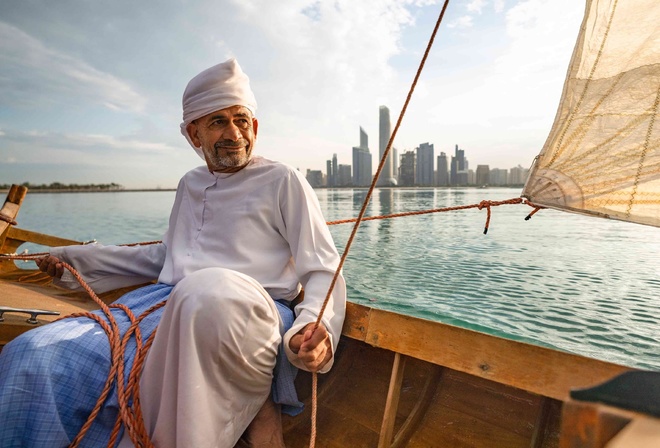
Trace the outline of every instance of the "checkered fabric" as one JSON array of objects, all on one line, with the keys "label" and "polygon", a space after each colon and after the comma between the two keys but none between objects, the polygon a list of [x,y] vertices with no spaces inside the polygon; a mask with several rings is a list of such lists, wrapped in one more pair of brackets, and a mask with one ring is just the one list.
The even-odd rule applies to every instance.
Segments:
[{"label": "checkered fabric", "polygon": [[[97,401],[110,369],[110,356],[108,338],[98,324],[85,317],[67,319],[28,331],[5,346],[0,355],[0,445],[4,448],[24,447],[35,448],[67,447],[75,437]],[[274,401],[284,404],[282,409],[292,414],[302,411],[302,404],[298,401],[293,382],[297,370],[288,361],[282,347],[278,354],[273,390]],[[116,388],[113,388],[101,411],[83,440],[81,447],[101,447],[107,445],[118,411]],[[173,287],[165,284],[154,284],[133,291],[123,296],[118,302],[127,305],[136,316],[168,297]],[[161,317],[162,307],[143,320],[140,327],[144,341],[154,331]],[[293,322],[293,313],[285,303],[275,302],[287,330]],[[137,349],[133,339],[128,345],[125,355],[127,375],[132,365]],[[112,309],[122,333],[131,325],[128,317],[120,310]],[[95,312],[103,317],[102,311]]]}]

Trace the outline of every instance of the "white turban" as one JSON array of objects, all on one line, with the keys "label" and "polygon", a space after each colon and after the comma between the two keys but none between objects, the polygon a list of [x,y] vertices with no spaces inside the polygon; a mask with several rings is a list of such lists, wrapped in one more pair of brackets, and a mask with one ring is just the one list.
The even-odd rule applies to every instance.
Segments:
[{"label": "white turban", "polygon": [[240,105],[245,107],[255,114],[257,107],[256,99],[250,88],[248,77],[241,69],[237,61],[233,58],[203,71],[189,82],[184,92],[182,100],[183,112],[183,121],[180,126],[181,132],[202,159],[205,159],[202,150],[193,144],[185,127],[193,121],[211,113],[228,107]]}]

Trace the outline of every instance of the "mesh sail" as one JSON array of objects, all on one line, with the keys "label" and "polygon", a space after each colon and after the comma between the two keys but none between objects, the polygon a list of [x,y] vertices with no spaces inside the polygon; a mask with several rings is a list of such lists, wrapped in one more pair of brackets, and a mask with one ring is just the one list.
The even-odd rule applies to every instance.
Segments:
[{"label": "mesh sail", "polygon": [[660,226],[660,121],[658,114],[660,95],[660,0],[588,0],[584,19],[568,72],[555,122],[546,142],[531,171],[522,193],[532,203],[548,207],[656,226]]}]

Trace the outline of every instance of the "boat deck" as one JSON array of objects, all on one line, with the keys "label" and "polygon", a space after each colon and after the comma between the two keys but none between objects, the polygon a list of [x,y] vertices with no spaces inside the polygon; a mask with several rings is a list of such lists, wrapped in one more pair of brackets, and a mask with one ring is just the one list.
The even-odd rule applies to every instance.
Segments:
[{"label": "boat deck", "polygon": [[[337,363],[328,377],[321,376],[319,382],[318,434],[316,446],[329,448],[390,446],[423,447],[557,447],[559,442],[561,402],[411,358],[406,358],[400,389],[400,395],[392,432],[391,444],[380,439],[395,353],[367,346],[346,338],[342,341]],[[297,381],[299,396],[305,398],[306,410],[295,418],[284,416],[285,441],[288,447],[303,447],[309,444],[311,376],[303,371]]]}]

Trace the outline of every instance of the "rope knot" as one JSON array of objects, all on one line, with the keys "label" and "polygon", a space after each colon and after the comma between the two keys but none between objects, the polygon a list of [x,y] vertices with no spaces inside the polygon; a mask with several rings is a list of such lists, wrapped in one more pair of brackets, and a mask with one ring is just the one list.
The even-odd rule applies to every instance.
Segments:
[{"label": "rope knot", "polygon": [[478,206],[478,209],[481,210],[484,208],[490,209],[491,205],[492,207],[492,202],[488,200],[484,200],[480,202]]},{"label": "rope knot", "polygon": [[478,205],[478,209],[481,210],[486,207],[487,213],[487,217],[485,225],[483,234],[487,234],[490,222],[491,216],[491,205],[497,205],[488,200],[482,200]]},{"label": "rope knot", "polygon": [[0,213],[0,221],[3,221],[8,223],[11,225],[16,226],[17,224],[17,222],[15,220],[8,216],[2,213]]}]

